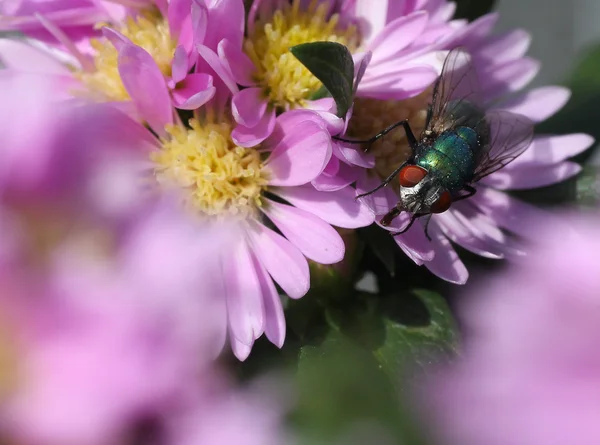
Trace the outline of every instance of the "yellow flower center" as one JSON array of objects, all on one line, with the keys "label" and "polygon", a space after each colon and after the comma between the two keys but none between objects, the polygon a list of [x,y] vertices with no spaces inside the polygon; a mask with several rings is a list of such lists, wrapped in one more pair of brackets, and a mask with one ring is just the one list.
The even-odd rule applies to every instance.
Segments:
[{"label": "yellow flower center", "polygon": [[289,50],[294,45],[318,41],[337,42],[346,45],[352,52],[358,48],[360,39],[357,29],[354,25],[343,27],[339,25],[339,14],[328,16],[327,11],[329,7],[325,2],[312,1],[307,9],[301,10],[300,0],[294,0],[291,4],[282,1],[284,6],[267,19],[261,19],[256,22],[254,33],[248,36],[244,43],[244,50],[256,66],[255,81],[263,87],[265,95],[273,106],[280,110],[302,106],[305,100],[310,98],[321,86],[321,82],[304,67]]},{"label": "yellow flower center", "polygon": [[171,126],[167,127],[168,137],[164,138],[160,150],[152,153],[151,158],[155,163],[155,174],[159,183],[170,183],[186,190],[185,206],[209,215],[233,216],[237,215],[242,217],[256,216],[261,203],[261,195],[268,182],[268,175],[263,165],[260,153],[256,148],[246,148],[238,146],[231,139],[232,123],[227,119],[209,114],[202,122],[194,119],[189,121],[190,129],[179,126]]},{"label": "yellow flower center", "polygon": [[[346,134],[349,138],[363,140],[371,138],[389,126],[407,118],[417,140],[425,126],[427,109],[431,94],[429,89],[420,95],[413,98],[401,101],[392,100],[386,101],[364,98],[355,98],[353,114]],[[372,144],[369,151],[374,154],[376,160],[375,171],[383,180],[411,155],[412,150],[408,143],[403,127],[398,127]]]},{"label": "yellow flower center", "polygon": [[[165,18],[157,14],[147,13],[136,18],[128,17],[122,25],[117,30],[134,43],[144,49],[151,55],[161,71],[166,76],[170,76],[172,59],[176,48],[176,43],[172,38],[169,31],[169,26]],[[98,39],[91,39],[91,45],[95,51],[94,59],[95,71],[91,72],[80,72],[76,75],[88,89],[87,94],[100,101],[125,101],[130,99],[121,79],[118,69],[118,52],[109,40],[103,37]]]}]

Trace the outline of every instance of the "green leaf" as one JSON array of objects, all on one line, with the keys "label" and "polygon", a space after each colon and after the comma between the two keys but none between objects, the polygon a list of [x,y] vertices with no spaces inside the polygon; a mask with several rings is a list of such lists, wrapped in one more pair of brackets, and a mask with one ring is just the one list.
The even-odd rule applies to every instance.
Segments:
[{"label": "green leaf", "polygon": [[[341,438],[357,432],[352,430],[359,425],[370,424],[370,431],[382,431],[386,438],[392,438],[393,442],[408,445],[423,445],[424,441],[420,434],[414,413],[408,406],[411,401],[399,399],[392,383],[369,351],[358,346],[339,331],[334,331],[319,347],[306,347],[301,351],[297,379],[297,390],[298,398],[296,408],[291,418],[291,425],[299,436],[301,444],[330,443],[340,443]],[[372,435],[369,440],[361,443],[374,443],[389,442]]]},{"label": "green leaf", "polygon": [[350,296],[339,306],[329,305],[325,310],[330,329],[321,343],[302,346],[300,350],[297,377],[299,402],[292,418],[294,426],[303,438],[303,443],[322,443],[327,440],[333,440],[358,422],[368,420],[379,425],[399,443],[419,445],[424,443],[409,397],[410,390],[417,384],[415,370],[419,371],[454,352],[456,347],[456,336],[454,323],[448,307],[441,296],[431,291],[417,290],[394,295],[380,296],[363,293]]},{"label": "green leaf", "polygon": [[405,376],[407,369],[415,369],[426,370],[432,363],[445,360],[449,354],[455,354],[457,346],[457,332],[455,322],[451,312],[444,298],[437,293],[425,290],[416,290],[398,295],[390,295],[383,299],[385,342],[374,351],[375,356],[384,370],[396,384],[400,391],[411,385],[411,381],[402,381]]},{"label": "green leaf", "polygon": [[589,165],[584,167],[583,171],[579,177],[576,186],[576,199],[579,206],[585,208],[598,208],[600,201],[600,168],[597,166]]},{"label": "green leaf", "polygon": [[322,82],[324,86],[329,92],[335,101],[337,106],[337,115],[344,118],[352,103],[352,91],[354,71],[354,65],[351,53],[344,45],[333,42],[313,42],[293,46],[290,50],[295,57],[317,78]]},{"label": "green leaf", "polygon": [[[326,308],[326,317],[331,328],[326,337],[340,334],[367,352],[379,363],[380,369],[384,371],[399,390],[403,390],[407,382],[401,377],[408,369],[413,370],[424,367],[437,360],[445,360],[448,354],[453,354],[456,350],[457,338],[456,329],[453,317],[445,299],[435,292],[424,290],[412,290],[394,294],[378,295],[362,293]],[[310,346],[309,348],[320,348],[320,346]],[[307,350],[302,348],[303,354]]]},{"label": "green leaf", "polygon": [[495,0],[456,0],[457,6],[455,17],[460,18],[465,18],[470,20],[474,20],[479,17],[491,11],[494,5]]}]

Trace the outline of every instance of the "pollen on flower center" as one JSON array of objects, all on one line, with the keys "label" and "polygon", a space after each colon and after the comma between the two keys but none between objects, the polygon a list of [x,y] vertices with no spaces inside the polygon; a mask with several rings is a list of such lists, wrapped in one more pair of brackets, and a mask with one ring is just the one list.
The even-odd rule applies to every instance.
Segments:
[{"label": "pollen on flower center", "polygon": [[151,154],[151,158],[155,163],[155,174],[159,182],[170,183],[186,190],[186,206],[206,214],[227,216],[232,215],[248,216],[256,213],[261,204],[261,195],[268,182],[267,172],[263,167],[260,152],[254,148],[246,148],[235,145],[230,136],[232,125],[225,119],[217,119],[209,115],[203,122],[193,119],[189,122],[190,128],[179,126],[171,126],[167,128],[168,136],[162,140],[161,149]]},{"label": "pollen on flower center", "polygon": [[[427,108],[431,93],[429,89],[420,95],[413,98],[401,101],[391,100],[385,101],[366,98],[355,98],[353,113],[346,135],[353,139],[363,140],[371,138],[389,126],[401,120],[407,119],[417,139],[424,128],[427,114]],[[375,170],[381,178],[385,178],[410,156],[411,150],[407,140],[405,131],[402,127],[398,127],[374,143],[370,148],[376,159]]]},{"label": "pollen on flower center", "polygon": [[256,66],[255,79],[264,89],[265,95],[276,108],[285,110],[299,106],[321,87],[321,83],[294,57],[289,48],[299,44],[320,41],[329,41],[344,44],[352,51],[356,50],[361,42],[356,26],[352,25],[343,27],[339,24],[340,18],[338,14],[328,15],[328,2],[319,3],[313,0],[305,10],[301,9],[301,0],[295,0],[291,3],[281,2],[282,8],[275,11],[271,18],[258,20],[254,32],[244,41],[244,50]]},{"label": "pollen on flower center", "polygon": [[[167,76],[171,75],[171,63],[176,47],[176,43],[171,37],[166,19],[156,14],[147,13],[136,18],[128,17],[118,31],[137,45],[143,48],[151,55],[163,74]],[[80,72],[75,75],[89,88],[89,93],[98,100],[105,100],[122,101],[129,100],[129,96],[122,82],[118,69],[118,52],[111,42],[103,37],[98,39],[91,39],[91,45],[95,51],[94,57],[95,71],[91,72]]]}]

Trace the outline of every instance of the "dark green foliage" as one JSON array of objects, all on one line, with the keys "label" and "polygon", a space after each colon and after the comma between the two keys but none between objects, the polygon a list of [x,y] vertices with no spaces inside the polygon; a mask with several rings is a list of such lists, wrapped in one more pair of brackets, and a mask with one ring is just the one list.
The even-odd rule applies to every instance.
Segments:
[{"label": "dark green foliage", "polygon": [[349,51],[344,45],[333,42],[315,42],[293,46],[290,50],[295,57],[317,78],[320,80],[336,102],[337,108],[337,116],[344,117],[352,105],[353,95],[353,88],[354,66],[352,56]]}]

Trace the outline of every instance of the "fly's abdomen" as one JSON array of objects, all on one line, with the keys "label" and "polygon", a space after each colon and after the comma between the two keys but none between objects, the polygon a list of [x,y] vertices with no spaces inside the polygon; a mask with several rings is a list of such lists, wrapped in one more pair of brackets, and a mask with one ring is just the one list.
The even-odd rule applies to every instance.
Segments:
[{"label": "fly's abdomen", "polygon": [[458,127],[458,128],[444,132],[437,138],[432,145],[423,149],[417,158],[417,164],[428,170],[431,173],[436,175],[444,184],[448,189],[453,190],[462,188],[466,182],[469,182],[473,175],[474,169],[474,153],[478,147],[478,140],[477,133],[472,129],[468,127]]}]

